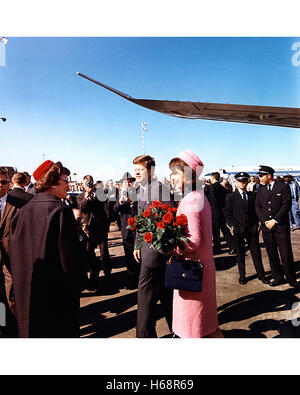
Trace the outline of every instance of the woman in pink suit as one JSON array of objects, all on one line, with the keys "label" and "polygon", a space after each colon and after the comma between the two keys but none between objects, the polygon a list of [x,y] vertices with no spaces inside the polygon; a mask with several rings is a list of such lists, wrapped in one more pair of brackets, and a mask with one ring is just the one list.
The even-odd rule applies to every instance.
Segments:
[{"label": "woman in pink suit", "polygon": [[186,237],[190,240],[184,244],[184,250],[176,249],[176,254],[182,259],[186,259],[195,260],[200,259],[204,266],[201,292],[185,291],[174,290],[173,303],[173,330],[176,337],[185,338],[220,337],[224,337],[218,326],[216,295],[216,274],[212,248],[212,235],[211,212],[209,203],[204,194],[199,177],[203,170],[203,164],[197,155],[189,150],[185,150],[170,161],[169,166],[172,172],[172,176],[176,179],[176,188],[183,191],[183,198],[179,204],[177,215],[184,214],[188,220],[186,227]]}]

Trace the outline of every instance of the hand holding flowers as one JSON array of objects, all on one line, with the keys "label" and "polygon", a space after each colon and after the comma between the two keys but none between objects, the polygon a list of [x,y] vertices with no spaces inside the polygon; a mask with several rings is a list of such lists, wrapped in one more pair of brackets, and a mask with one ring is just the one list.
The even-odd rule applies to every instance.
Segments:
[{"label": "hand holding flowers", "polygon": [[143,212],[140,208],[138,216],[129,218],[127,228],[133,230],[137,230],[138,234],[138,241],[135,247],[137,249],[141,249],[143,242],[147,242],[155,250],[166,254],[172,252],[177,246],[183,248],[182,242],[188,241],[184,234],[184,228],[187,224],[187,217],[183,214],[176,216],[177,208],[171,207],[168,203],[163,204],[159,201],[153,201],[151,206],[150,206]]}]

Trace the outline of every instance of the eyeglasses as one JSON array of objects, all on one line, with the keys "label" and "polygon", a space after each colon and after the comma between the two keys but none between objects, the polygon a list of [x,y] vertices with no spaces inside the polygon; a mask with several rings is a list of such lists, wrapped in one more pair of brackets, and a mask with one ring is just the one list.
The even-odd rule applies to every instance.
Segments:
[{"label": "eyeglasses", "polygon": [[68,178],[62,178],[62,177],[58,179],[65,181],[67,184],[69,182]]},{"label": "eyeglasses", "polygon": [[5,185],[9,184],[8,183],[8,181],[6,180],[0,180],[0,184]]}]

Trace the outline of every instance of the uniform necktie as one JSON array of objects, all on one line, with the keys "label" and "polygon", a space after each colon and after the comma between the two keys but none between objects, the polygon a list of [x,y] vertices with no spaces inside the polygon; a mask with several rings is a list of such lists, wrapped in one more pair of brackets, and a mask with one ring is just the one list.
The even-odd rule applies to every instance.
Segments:
[{"label": "uniform necktie", "polygon": [[243,199],[246,203],[247,199],[246,196],[246,192],[244,192],[242,193]]},{"label": "uniform necktie", "polygon": [[0,198],[0,220],[1,218],[1,213],[2,205],[2,201]]},{"label": "uniform necktie", "polygon": [[269,193],[271,190],[271,186],[272,185],[268,184],[268,189]]}]

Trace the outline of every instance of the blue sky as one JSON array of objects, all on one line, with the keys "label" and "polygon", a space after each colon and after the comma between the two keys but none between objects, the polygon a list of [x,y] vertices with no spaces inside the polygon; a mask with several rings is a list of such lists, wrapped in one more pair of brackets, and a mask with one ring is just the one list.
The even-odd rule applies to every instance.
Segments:
[{"label": "blue sky", "polygon": [[300,107],[300,66],[293,65],[292,57],[295,53],[292,49],[293,43],[300,42],[300,37],[267,38],[223,37],[69,37],[9,37],[6,46],[6,67],[0,67],[0,115],[8,118],[6,123],[0,123],[0,132],[5,134],[5,144],[0,144],[0,165],[11,165],[22,171],[26,170],[31,173],[44,159],[59,160],[80,178],[86,174],[92,174],[95,179],[119,179],[126,170],[132,171],[132,159],[142,153],[142,139],[141,122],[145,120],[149,124],[145,137],[145,151],[156,158],[158,176],[168,175],[168,161],[180,151],[189,148],[198,154],[205,164],[204,172],[219,168],[265,164],[273,166],[299,166],[300,133],[299,129],[264,126],[212,121],[179,119],[151,111],[131,103],[76,75],[78,71],[130,95],[135,98],[179,100],[288,107]]}]

